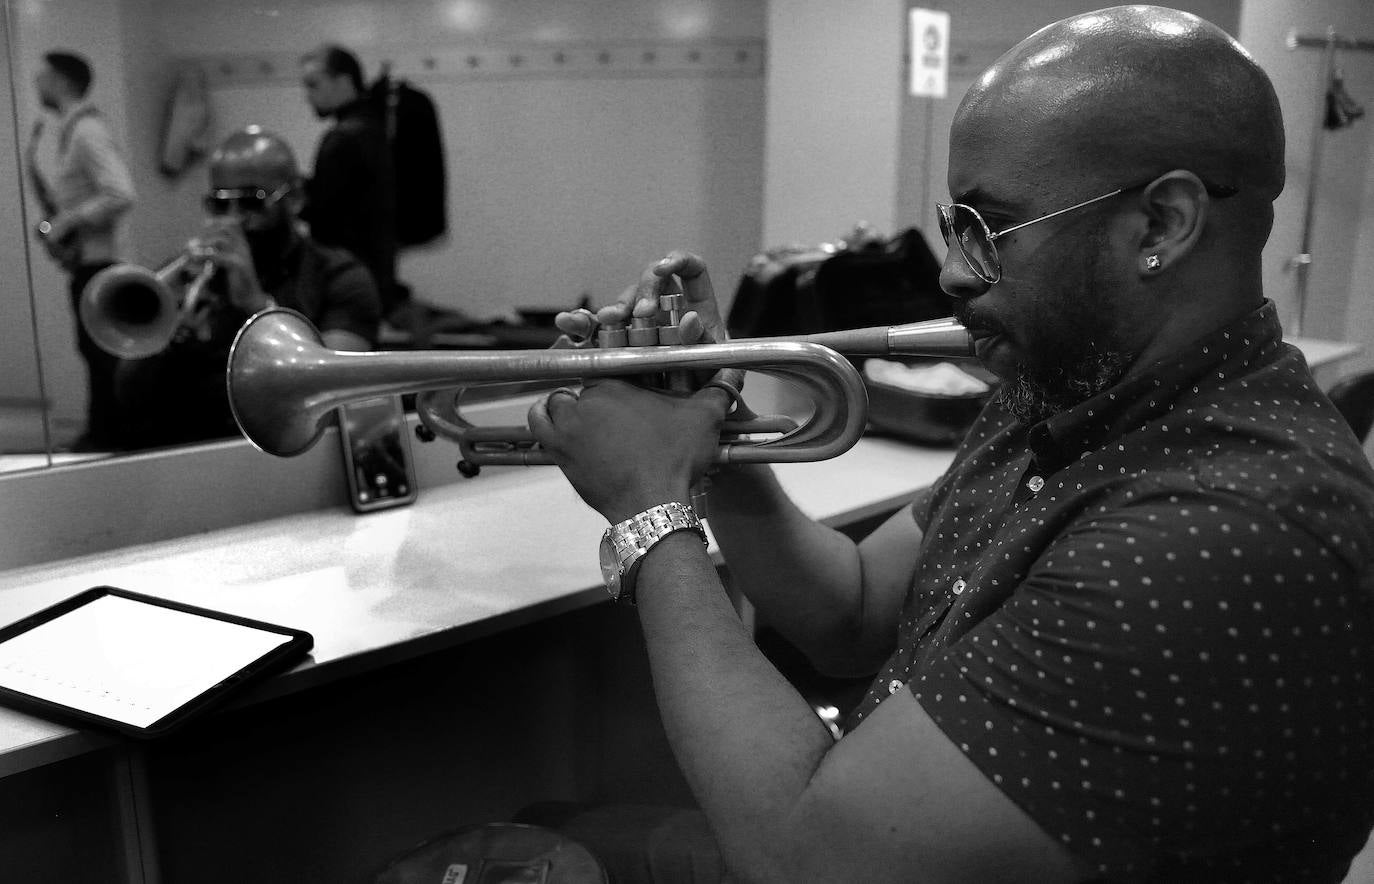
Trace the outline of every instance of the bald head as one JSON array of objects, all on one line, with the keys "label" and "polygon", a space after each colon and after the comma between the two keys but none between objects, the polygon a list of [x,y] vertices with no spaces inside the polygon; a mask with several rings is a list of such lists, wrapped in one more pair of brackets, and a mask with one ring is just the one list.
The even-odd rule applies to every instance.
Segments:
[{"label": "bald head", "polygon": [[1054,147],[1026,159],[1043,172],[1071,173],[1102,187],[1118,186],[1174,169],[1190,170],[1209,184],[1240,188],[1265,201],[1273,201],[1284,185],[1284,138],[1279,104],[1269,79],[1243,48],[1221,29],[1193,15],[1155,6],[1121,6],[1068,18],[1032,34],[998,60],[971,88],[957,111],[955,124],[976,140],[993,139]]},{"label": "bald head", "polygon": [[280,137],[257,126],[249,126],[228,136],[213,153],[210,160],[210,176],[212,188],[259,188],[270,192],[284,185],[294,185],[299,177],[299,169],[290,146]]}]

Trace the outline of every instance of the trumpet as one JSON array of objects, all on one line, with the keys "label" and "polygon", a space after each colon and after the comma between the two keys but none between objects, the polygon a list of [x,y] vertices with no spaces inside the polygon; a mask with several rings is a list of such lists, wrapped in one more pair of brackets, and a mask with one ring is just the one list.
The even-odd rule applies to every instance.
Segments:
[{"label": "trumpet", "polygon": [[[201,308],[205,290],[216,269],[207,252],[185,252],[155,271],[129,263],[111,265],[95,274],[82,291],[79,306],[79,317],[87,333],[106,352],[123,359],[139,359],[161,352],[172,342],[178,330]],[[195,273],[182,292],[176,281],[189,271]]]},{"label": "trumpet", "polygon": [[[286,458],[306,451],[320,439],[335,409],[352,401],[387,395],[416,392],[417,434],[425,441],[442,436],[460,445],[460,471],[469,476],[481,465],[537,465],[554,463],[526,427],[477,426],[463,417],[458,403],[469,385],[542,381],[575,382],[591,378],[640,378],[662,373],[681,379],[687,373],[737,369],[760,372],[789,380],[810,394],[815,409],[802,422],[785,415],[757,416],[742,407],[724,421],[716,463],[779,463],[816,461],[835,457],[854,446],[867,427],[867,396],[862,377],[845,355],[902,355],[964,357],[974,355],[968,330],[952,319],[784,338],[752,338],[713,344],[613,346],[626,330],[600,329],[601,346],[566,349],[459,352],[450,351],[344,352],[325,348],[317,331],[303,315],[287,309],[270,308],[253,315],[238,332],[229,355],[226,380],[232,413],[245,437],[261,451]],[[673,319],[661,328],[637,328],[641,342],[649,331],[659,339],[675,340],[677,313],[665,308]]]}]

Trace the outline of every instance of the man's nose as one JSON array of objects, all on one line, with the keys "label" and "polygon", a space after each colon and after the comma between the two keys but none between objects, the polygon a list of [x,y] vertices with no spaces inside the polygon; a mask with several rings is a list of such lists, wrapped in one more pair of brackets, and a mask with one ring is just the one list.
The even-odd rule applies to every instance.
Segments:
[{"label": "man's nose", "polygon": [[951,297],[966,299],[974,298],[986,292],[991,286],[974,272],[956,244],[948,244],[939,276],[939,283],[942,290]]}]

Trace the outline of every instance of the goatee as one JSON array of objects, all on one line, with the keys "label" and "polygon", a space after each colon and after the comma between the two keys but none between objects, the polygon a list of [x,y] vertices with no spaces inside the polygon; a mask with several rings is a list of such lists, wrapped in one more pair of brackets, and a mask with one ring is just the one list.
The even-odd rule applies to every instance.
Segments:
[{"label": "goatee", "polygon": [[1070,365],[1059,365],[1037,373],[1023,364],[1010,378],[1003,379],[997,390],[997,402],[1022,424],[1034,424],[1067,410],[1101,393],[1119,381],[1132,361],[1117,350],[1089,352]]}]

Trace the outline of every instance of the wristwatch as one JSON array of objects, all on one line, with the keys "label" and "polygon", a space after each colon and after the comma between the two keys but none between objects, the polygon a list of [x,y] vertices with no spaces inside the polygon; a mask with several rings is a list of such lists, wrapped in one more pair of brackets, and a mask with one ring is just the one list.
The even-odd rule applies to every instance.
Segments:
[{"label": "wristwatch", "polygon": [[634,605],[634,584],[638,568],[644,557],[652,547],[665,537],[678,531],[694,530],[703,543],[707,542],[705,530],[691,506],[677,501],[672,501],[651,507],[623,521],[608,527],[602,537],[600,547],[600,565],[607,589],[614,600]]}]

